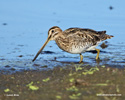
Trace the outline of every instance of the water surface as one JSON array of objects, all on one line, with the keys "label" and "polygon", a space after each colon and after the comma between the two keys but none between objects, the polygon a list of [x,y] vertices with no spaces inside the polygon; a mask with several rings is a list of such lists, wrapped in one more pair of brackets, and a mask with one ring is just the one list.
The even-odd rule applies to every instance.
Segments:
[{"label": "water surface", "polygon": [[[38,1],[29,0],[25,1],[19,1],[13,0],[9,1],[5,0],[1,1],[0,12],[1,13],[0,18],[0,70],[9,70],[7,69],[15,70],[40,69],[44,69],[45,65],[48,68],[52,68],[55,66],[64,66],[65,64],[69,64],[73,62],[77,64],[80,58],[78,54],[70,54],[63,51],[58,48],[54,41],[52,41],[45,47],[44,51],[49,51],[53,52],[52,54],[46,53],[41,54],[34,63],[32,61],[32,60],[37,52],[47,39],[47,33],[49,29],[53,26],[59,26],[63,30],[72,27],[90,28],[98,31],[105,30],[107,31],[107,34],[115,36],[112,39],[108,40],[108,48],[103,49],[98,46],[97,48],[101,49],[100,58],[101,59],[100,63],[95,62],[95,58],[96,54],[93,54],[88,52],[84,53],[84,64],[99,65],[110,64],[120,68],[125,66],[125,43],[124,39],[125,35],[125,15],[124,8],[125,0],[117,1],[109,0],[95,0],[93,1],[89,0],[85,1],[79,0],[67,1],[63,0],[45,1],[38,0]],[[33,64],[38,64],[38,65]]]}]

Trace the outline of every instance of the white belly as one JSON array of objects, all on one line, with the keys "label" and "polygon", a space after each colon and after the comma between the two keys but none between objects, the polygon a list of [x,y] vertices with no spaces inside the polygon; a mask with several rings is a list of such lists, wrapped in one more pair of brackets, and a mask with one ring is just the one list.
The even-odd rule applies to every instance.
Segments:
[{"label": "white belly", "polygon": [[98,44],[101,42],[99,41],[96,45],[92,46],[92,44],[88,44],[85,46],[75,46],[73,45],[71,49],[69,51],[70,53],[77,54],[83,53],[87,51],[94,50],[97,48],[95,47],[99,45]]},{"label": "white belly", "polygon": [[72,48],[68,51],[71,53],[75,54],[79,54],[84,52],[92,45],[88,45],[86,46],[82,47],[84,46],[72,46]]},{"label": "white belly", "polygon": [[95,45],[90,47],[85,51],[95,50],[95,49],[97,45]]}]

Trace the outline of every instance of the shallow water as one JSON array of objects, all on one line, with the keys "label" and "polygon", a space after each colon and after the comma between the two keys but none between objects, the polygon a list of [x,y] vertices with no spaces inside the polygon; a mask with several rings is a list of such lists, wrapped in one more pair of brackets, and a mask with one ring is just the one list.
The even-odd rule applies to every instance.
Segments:
[{"label": "shallow water", "polygon": [[[80,58],[78,54],[70,54],[63,51],[58,48],[54,41],[52,41],[45,47],[44,51],[51,51],[55,53],[50,54],[46,53],[39,55],[36,61],[32,63],[32,60],[37,52],[47,39],[47,32],[50,27],[54,26],[58,26],[64,30],[68,28],[73,27],[90,28],[98,31],[105,30],[107,31],[107,34],[115,36],[112,39],[108,40],[108,47],[102,50],[99,45],[97,48],[101,49],[100,58],[101,60],[98,64],[95,60],[96,55],[88,52],[84,53],[84,64],[99,65],[110,64],[120,68],[125,66],[125,43],[124,39],[125,35],[125,14],[124,9],[125,9],[124,5],[125,1],[124,0],[118,1],[112,1],[114,0],[107,1],[103,0],[85,1],[80,0],[66,1],[65,0],[59,1],[56,0],[52,1],[40,1],[42,0],[35,1],[31,0],[23,1],[19,1],[13,0],[9,1],[3,0],[5,1],[1,1],[0,11],[1,15],[0,16],[0,70],[6,70],[10,69],[15,71],[16,70],[38,69],[52,68],[55,66],[64,66],[65,64],[69,64],[73,62],[77,64]],[[113,7],[113,10],[108,8]]]}]

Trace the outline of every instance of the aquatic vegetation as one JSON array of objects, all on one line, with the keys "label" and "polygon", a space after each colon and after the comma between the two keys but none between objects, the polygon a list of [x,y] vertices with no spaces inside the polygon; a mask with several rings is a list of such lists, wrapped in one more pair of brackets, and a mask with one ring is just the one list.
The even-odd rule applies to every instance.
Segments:
[{"label": "aquatic vegetation", "polygon": [[3,91],[5,92],[9,92],[11,90],[8,88]]},{"label": "aquatic vegetation", "polygon": [[118,92],[120,92],[119,85],[116,85],[116,92],[120,93]]},{"label": "aquatic vegetation", "polygon": [[84,69],[81,67],[82,63],[78,65],[75,64],[74,66],[76,71]]},{"label": "aquatic vegetation", "polygon": [[39,87],[31,85],[30,84],[29,89],[34,90],[38,90],[39,88]]},{"label": "aquatic vegetation", "polygon": [[99,71],[99,68],[96,66],[97,67],[93,67],[88,70],[84,70],[84,72],[82,72],[82,74],[87,75],[88,74],[92,74],[97,71]]},{"label": "aquatic vegetation", "polygon": [[33,84],[33,80],[32,82],[26,85],[27,86],[29,86]]},{"label": "aquatic vegetation", "polygon": [[30,90],[38,90],[40,88],[37,86],[31,84],[33,84],[33,80],[32,82],[25,86],[28,86]]},{"label": "aquatic vegetation", "polygon": [[58,95],[56,97],[57,99],[61,99],[62,97]]},{"label": "aquatic vegetation", "polygon": [[76,74],[76,72],[72,72],[72,70],[69,74],[69,76],[77,75]]},{"label": "aquatic vegetation", "polygon": [[71,82],[75,82],[73,81],[76,79],[72,78],[68,80]]},{"label": "aquatic vegetation", "polygon": [[95,84],[92,85],[96,86],[108,86],[108,84],[104,83],[99,83]]},{"label": "aquatic vegetation", "polygon": [[70,95],[69,94],[69,98],[72,99],[79,99],[79,96],[81,96],[81,93],[79,93]]},{"label": "aquatic vegetation", "polygon": [[79,89],[74,86],[70,87],[65,89],[68,91],[76,91],[74,92],[79,91],[77,90]]},{"label": "aquatic vegetation", "polygon": [[41,80],[44,82],[48,82],[50,80],[49,76],[48,78]]},{"label": "aquatic vegetation", "polygon": [[13,77],[11,77],[11,79],[16,79]]},{"label": "aquatic vegetation", "polygon": [[100,66],[103,68],[105,68],[105,65],[102,65],[104,66]]}]

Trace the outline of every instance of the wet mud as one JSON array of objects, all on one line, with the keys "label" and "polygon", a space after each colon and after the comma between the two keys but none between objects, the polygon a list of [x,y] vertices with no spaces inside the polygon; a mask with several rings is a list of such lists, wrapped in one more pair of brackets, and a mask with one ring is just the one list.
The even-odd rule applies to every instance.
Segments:
[{"label": "wet mud", "polygon": [[[91,99],[96,100],[124,100],[125,96],[125,90],[124,92],[125,84],[125,70],[124,68],[120,69],[116,68],[112,68],[114,67],[109,65],[95,66],[79,64],[71,64],[66,66],[61,67],[59,66],[52,69],[45,70],[39,71],[28,71],[18,72],[11,74],[4,74],[2,71],[0,74],[0,100],[51,100],[84,100],[82,99],[89,100]],[[34,66],[38,66],[40,65],[36,65]]]}]

